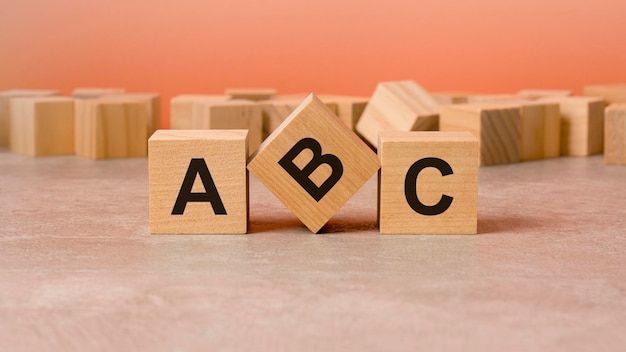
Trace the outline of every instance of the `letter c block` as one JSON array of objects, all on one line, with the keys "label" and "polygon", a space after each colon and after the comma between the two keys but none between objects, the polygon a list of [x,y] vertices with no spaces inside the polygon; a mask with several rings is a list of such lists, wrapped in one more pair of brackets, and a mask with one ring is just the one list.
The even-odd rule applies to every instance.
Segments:
[{"label": "letter c block", "polygon": [[248,130],[157,130],[149,140],[149,191],[150,229],[151,233],[169,234],[243,234],[247,233],[248,211],[248,176],[246,165],[248,150]]},{"label": "letter c block", "polygon": [[468,132],[380,132],[378,153],[381,163],[379,186],[379,222],[381,234],[477,234],[477,201],[479,158],[478,140]]}]

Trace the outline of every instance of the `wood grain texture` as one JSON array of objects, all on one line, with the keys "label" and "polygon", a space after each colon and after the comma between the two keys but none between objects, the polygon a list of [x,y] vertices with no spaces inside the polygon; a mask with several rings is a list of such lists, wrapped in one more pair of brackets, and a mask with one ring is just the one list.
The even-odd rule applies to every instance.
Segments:
[{"label": "wood grain texture", "polygon": [[81,87],[75,88],[72,92],[72,97],[79,99],[94,99],[109,95],[118,95],[126,93],[126,89],[117,87]]},{"label": "wood grain texture", "polygon": [[558,103],[561,117],[561,155],[574,156],[586,156],[594,154],[602,153],[604,145],[603,139],[604,131],[604,111],[606,103],[603,98],[591,97],[550,97],[538,99],[542,102]]},{"label": "wood grain texture", "polygon": [[599,85],[588,85],[583,88],[583,95],[593,97],[600,97],[604,99],[608,104],[615,103],[626,103],[626,83],[619,84]]},{"label": "wood grain texture", "polygon": [[413,81],[395,81],[393,82],[383,82],[378,84],[369,102],[357,124],[356,130],[367,142],[376,148],[378,141],[378,133],[382,131],[405,131],[438,130],[438,122],[439,105],[423,88]]},{"label": "wood grain texture", "polygon": [[519,99],[519,97],[513,94],[472,94],[467,97],[467,103],[485,103],[504,102],[512,100]]},{"label": "wood grain texture", "polygon": [[457,92],[435,92],[430,95],[441,105],[459,104],[468,102],[468,97],[473,93]]},{"label": "wood grain texture", "polygon": [[606,164],[611,165],[626,165],[626,104],[612,104],[606,108],[605,113],[604,159]]},{"label": "wood grain texture", "polygon": [[61,95],[61,92],[56,90],[29,90],[16,89],[10,90],[0,91],[0,146],[8,146],[10,138],[10,99],[19,97],[54,96]]},{"label": "wood grain texture", "polygon": [[75,103],[75,150],[77,155],[93,159],[123,158],[130,157],[141,157],[147,155],[147,128],[148,112],[146,104],[135,100],[129,101],[125,100],[117,101],[94,99],[77,99]]},{"label": "wood grain texture", "polygon": [[192,129],[191,121],[194,109],[194,104],[199,101],[223,101],[230,100],[232,96],[226,95],[213,95],[191,94],[186,94],[173,97],[170,101],[170,129],[181,129],[185,130]]},{"label": "wood grain texture", "polygon": [[348,127],[354,131],[356,130],[356,126],[366,107],[369,101],[368,97],[333,95],[324,94],[318,97],[327,104],[327,106],[336,104],[337,109],[336,114]]},{"label": "wood grain texture", "polygon": [[253,101],[258,101],[267,100],[271,99],[277,95],[277,91],[272,88],[229,88],[225,90],[225,94],[230,96],[234,99],[241,99]]},{"label": "wood grain texture", "polygon": [[67,97],[54,97],[32,97],[11,99],[11,130],[10,147],[11,151],[25,155],[36,156],[74,154],[74,99]]},{"label": "wood grain texture", "polygon": [[[379,136],[379,144],[378,154],[381,164],[379,184],[379,224],[381,234],[477,234],[477,210],[479,154],[478,139],[468,132],[381,132]],[[412,208],[405,193],[405,181],[410,168],[417,162],[425,158],[437,158],[446,162],[452,168],[452,174],[444,176],[438,169],[431,167],[421,170],[416,179],[416,194],[419,201],[428,206],[433,206],[441,200],[443,195],[453,197],[452,201],[445,211],[437,215],[423,215]]]},{"label": "wood grain texture", "polygon": [[501,103],[494,104],[484,103],[468,103],[464,104],[441,106],[440,125],[441,131],[469,131],[479,140],[480,160],[481,165],[492,165],[520,162],[521,116],[520,107],[514,104],[508,106]]},{"label": "wood grain texture", "polygon": [[105,96],[104,95],[103,99],[129,99],[136,100],[142,102],[146,105],[148,111],[147,132],[148,136],[150,136],[157,130],[161,128],[161,121],[162,117],[161,108],[161,96],[157,93],[134,93],[127,93],[119,95],[114,94]]},{"label": "wood grain texture", "polygon": [[[301,104],[261,145],[255,154],[251,156],[248,169],[298,217],[310,231],[318,233],[326,223],[379,168],[378,158],[320,99],[311,93]],[[311,138],[318,142],[323,155],[333,155],[341,161],[343,174],[327,193],[318,201],[289,174],[278,162],[304,138]],[[309,178],[319,186],[332,172],[327,164],[320,164]],[[301,170],[315,160],[314,153],[306,148],[293,161]]]},{"label": "wood grain texture", "polygon": [[546,97],[571,96],[573,95],[573,90],[542,89],[524,89],[519,91],[518,91],[516,95],[521,98],[526,99],[530,99],[532,100]]},{"label": "wood grain texture", "polygon": [[[248,173],[246,169],[247,155],[247,130],[159,130],[149,138],[149,188],[150,232],[158,234],[243,234],[247,233],[248,211]],[[192,159],[203,159],[206,165],[225,210],[226,214],[216,214],[211,202],[187,202],[183,214],[171,215]],[[193,193],[205,193],[206,189],[197,174],[192,189]]]}]

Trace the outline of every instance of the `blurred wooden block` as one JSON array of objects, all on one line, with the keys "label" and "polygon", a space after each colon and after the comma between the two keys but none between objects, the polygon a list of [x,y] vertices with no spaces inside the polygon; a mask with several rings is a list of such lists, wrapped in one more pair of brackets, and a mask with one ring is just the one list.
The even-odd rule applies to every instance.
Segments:
[{"label": "blurred wooden block", "polygon": [[458,92],[439,92],[435,93],[431,93],[431,96],[441,105],[460,104],[468,102],[468,97],[473,94],[468,93]]},{"label": "blurred wooden block", "polygon": [[375,154],[317,97],[311,93],[301,104],[272,134],[250,158],[248,169],[314,233],[318,233],[326,223],[379,168],[379,162]]},{"label": "blurred wooden block", "polygon": [[613,104],[605,109],[605,122],[604,159],[606,164],[613,165],[626,165],[626,104]]},{"label": "blurred wooden block", "polygon": [[145,103],[138,101],[117,101],[94,99],[80,99],[75,101],[75,150],[77,155],[93,159],[138,157],[147,156],[147,130],[148,110]]},{"label": "blurred wooden block", "polygon": [[380,82],[376,88],[356,127],[357,132],[368,142],[376,148],[378,141],[378,133],[382,131],[403,131],[438,130],[438,122],[439,104],[421,87],[413,81]]},{"label": "blurred wooden block", "polygon": [[561,117],[561,155],[574,156],[586,156],[603,152],[604,116],[605,102],[602,98],[590,97],[550,97],[537,100],[543,102],[558,103]]},{"label": "blurred wooden block", "polygon": [[337,95],[320,95],[319,97],[327,106],[336,105],[337,109],[336,114],[346,125],[354,131],[356,130],[356,126],[368,103],[369,98],[365,97],[345,96]]},{"label": "blurred wooden block", "polygon": [[277,92],[275,89],[267,88],[230,88],[225,90],[225,94],[230,96],[234,99],[241,99],[253,101],[258,101],[267,100],[271,99],[276,96]]},{"label": "blurred wooden block", "polygon": [[[301,97],[297,94],[292,96],[285,96],[277,97],[273,99],[265,101],[260,101],[257,103],[261,106],[263,117],[263,139],[265,139],[298,107],[307,96]],[[336,115],[338,112],[338,104],[335,102],[324,101],[325,105]]]},{"label": "blurred wooden block", "polygon": [[517,105],[508,106],[503,104],[468,103],[442,106],[440,117],[440,131],[470,131],[479,141],[481,165],[490,165],[520,162],[521,114],[521,108]]},{"label": "blurred wooden block", "polygon": [[11,127],[10,150],[16,153],[33,156],[44,156],[70,154],[74,154],[74,102],[72,98],[66,97],[26,97],[11,99]]},{"label": "blurred wooden block", "polygon": [[477,234],[477,209],[479,154],[478,140],[468,132],[381,132],[379,136],[379,144],[378,154],[381,164],[379,187],[379,222],[381,234]]},{"label": "blurred wooden block", "polygon": [[105,87],[107,88],[101,87],[81,87],[79,88],[75,88],[72,92],[72,97],[79,99],[94,99],[109,95],[116,95],[123,94],[126,92],[126,88]]},{"label": "blurred wooden block", "polygon": [[247,233],[248,209],[248,174],[246,168],[247,154],[247,130],[159,130],[153,134],[149,140],[149,190],[150,232],[162,234],[243,234]]},{"label": "blurred wooden block", "polygon": [[511,94],[472,94],[467,97],[467,103],[490,103],[508,101],[513,100],[517,100],[521,97]]},{"label": "blurred wooden block", "polygon": [[626,82],[621,84],[599,85],[591,85],[583,87],[583,95],[593,97],[599,97],[603,98],[606,102],[610,104],[615,103],[626,103]]},{"label": "blurred wooden block", "polygon": [[555,103],[539,102],[524,102],[521,108],[520,157],[522,161],[547,158],[552,158],[560,156],[560,116],[559,105]]},{"label": "blurred wooden block", "polygon": [[569,90],[562,90],[540,89],[524,89],[526,90],[521,90],[517,92],[517,96],[524,99],[529,99],[533,100],[546,97],[550,97],[569,96],[573,95],[573,91]]},{"label": "blurred wooden block", "polygon": [[230,100],[232,96],[226,95],[209,95],[187,94],[185,95],[180,95],[173,97],[170,101],[170,128],[173,129],[184,129],[182,130],[192,129],[192,125],[191,122],[194,109],[194,104],[199,101],[223,101]]},{"label": "blurred wooden block", "polygon": [[123,99],[136,100],[145,103],[148,111],[148,116],[147,133],[149,137],[157,130],[161,128],[161,120],[162,116],[161,111],[161,96],[157,93],[127,93],[120,95],[109,95],[102,98],[103,99]]},{"label": "blurred wooden block", "polygon": [[0,91],[0,146],[8,146],[10,137],[10,100],[13,98],[22,97],[53,96],[60,95],[62,92],[55,90],[26,90],[16,89],[12,90]]},{"label": "blurred wooden block", "polygon": [[256,103],[246,100],[235,100],[219,101],[199,100],[194,103],[194,108],[191,123],[191,129],[249,129],[248,138],[249,151],[252,153],[257,149],[263,140],[262,134],[263,130],[263,120],[261,107]]}]

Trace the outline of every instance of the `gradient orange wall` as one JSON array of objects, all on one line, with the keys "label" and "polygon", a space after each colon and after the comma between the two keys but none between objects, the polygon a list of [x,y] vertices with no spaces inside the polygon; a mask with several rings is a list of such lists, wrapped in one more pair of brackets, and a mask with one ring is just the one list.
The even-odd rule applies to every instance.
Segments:
[{"label": "gradient orange wall", "polygon": [[182,93],[221,93],[227,87],[276,87],[280,93],[309,92],[370,95],[379,80],[414,79],[430,91],[460,90],[489,93],[509,92],[524,88],[568,88],[580,92],[584,84],[626,82],[626,0],[603,0],[582,2],[537,0],[515,1],[478,0],[471,2],[444,0],[404,0],[362,1],[318,0],[314,1],[278,0],[168,1],[11,0],[0,7],[0,89],[21,88],[56,88],[68,93],[76,86],[122,86],[131,91],[158,91],[166,102],[171,96]]}]

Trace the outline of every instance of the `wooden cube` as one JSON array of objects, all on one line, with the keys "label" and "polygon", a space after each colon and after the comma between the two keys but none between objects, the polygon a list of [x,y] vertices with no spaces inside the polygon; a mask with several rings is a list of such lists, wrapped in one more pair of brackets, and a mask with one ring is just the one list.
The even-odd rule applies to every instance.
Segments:
[{"label": "wooden cube", "polygon": [[378,141],[378,133],[382,131],[403,131],[438,130],[438,122],[439,104],[421,87],[413,81],[396,81],[379,83],[356,126],[356,130],[367,142],[376,148]]},{"label": "wooden cube", "polygon": [[[294,95],[290,96],[280,96],[270,100],[257,102],[262,108],[263,122],[263,139],[265,139],[295,110],[307,96]],[[326,105],[334,114],[338,114],[338,104],[334,102],[324,101]]]},{"label": "wooden cube", "polygon": [[248,211],[248,174],[246,168],[247,154],[247,130],[159,130],[153,134],[149,140],[149,193],[150,227],[151,233],[166,234],[243,234],[247,233]]},{"label": "wooden cube", "polygon": [[118,95],[126,93],[126,88],[108,87],[81,87],[79,88],[75,88],[72,92],[72,97],[79,99],[96,99],[104,96],[111,95]]},{"label": "wooden cube", "polygon": [[605,109],[605,120],[604,159],[606,164],[613,165],[626,165],[626,104],[613,104]]},{"label": "wooden cube", "polygon": [[603,98],[606,102],[610,104],[615,103],[626,103],[626,82],[621,84],[597,85],[591,85],[583,87],[583,95],[593,97],[599,97]]},{"label": "wooden cube", "polygon": [[467,103],[491,103],[504,102],[519,99],[519,96],[511,94],[472,94],[467,97]]},{"label": "wooden cube", "polygon": [[142,102],[146,105],[148,112],[147,134],[150,136],[157,130],[161,128],[161,96],[157,93],[125,93],[127,94],[116,95],[116,94],[104,96],[102,99],[111,99],[120,100],[125,99],[129,100],[134,100]]},{"label": "wooden cube", "polygon": [[479,155],[478,139],[468,132],[381,132],[379,136],[379,144],[378,154],[381,164],[379,184],[379,224],[381,234],[477,234],[477,206]]},{"label": "wooden cube", "polygon": [[460,104],[468,102],[468,97],[473,94],[468,93],[458,92],[439,92],[435,93],[431,93],[431,96],[441,105]]},{"label": "wooden cube", "polygon": [[546,97],[550,97],[569,96],[573,95],[573,91],[569,90],[542,89],[525,89],[517,92],[517,96],[524,99],[530,99],[532,100]]},{"label": "wooden cube", "polygon": [[248,169],[294,213],[312,232],[317,233],[327,222],[379,168],[379,162],[377,156],[318,98],[312,93],[271,135],[250,158]]},{"label": "wooden cube", "polygon": [[147,155],[147,129],[148,111],[145,103],[138,101],[123,101],[92,99],[75,100],[75,150],[77,155],[93,159],[140,157]]},{"label": "wooden cube", "polygon": [[512,105],[480,103],[461,104],[442,106],[440,117],[440,131],[469,131],[479,140],[480,156],[481,165],[490,165],[520,162],[521,112],[519,105]]},{"label": "wooden cube", "polygon": [[191,122],[195,103],[199,101],[223,101],[230,100],[232,96],[226,95],[211,95],[188,94],[184,95],[180,95],[173,97],[170,101],[170,129],[192,129],[192,125]]},{"label": "wooden cube", "polygon": [[247,100],[234,100],[220,101],[200,100],[195,102],[191,123],[191,129],[249,129],[248,137],[249,151],[254,152],[258,148],[262,141],[263,124],[262,109],[258,104]]},{"label": "wooden cube", "polygon": [[356,130],[356,126],[368,103],[369,99],[370,98],[364,97],[333,95],[321,95],[318,97],[328,105],[332,104],[336,104],[337,108],[337,116],[349,127],[354,131]]},{"label": "wooden cube", "polygon": [[56,97],[32,97],[11,99],[11,127],[10,148],[12,152],[33,156],[61,155],[74,153],[74,102],[72,98],[66,97]]},{"label": "wooden cube", "polygon": [[277,92],[275,89],[269,88],[230,88],[225,90],[225,94],[230,96],[234,99],[240,99],[254,101],[260,101],[267,100],[271,99],[276,96]]},{"label": "wooden cube", "polygon": [[0,146],[8,146],[10,137],[10,99],[20,97],[55,96],[60,95],[61,91],[51,90],[25,90],[18,89],[14,90],[0,91]]},{"label": "wooden cube", "polygon": [[605,102],[602,98],[590,97],[550,97],[537,100],[543,102],[558,103],[561,117],[561,155],[572,156],[586,156],[603,152],[604,116]]}]

